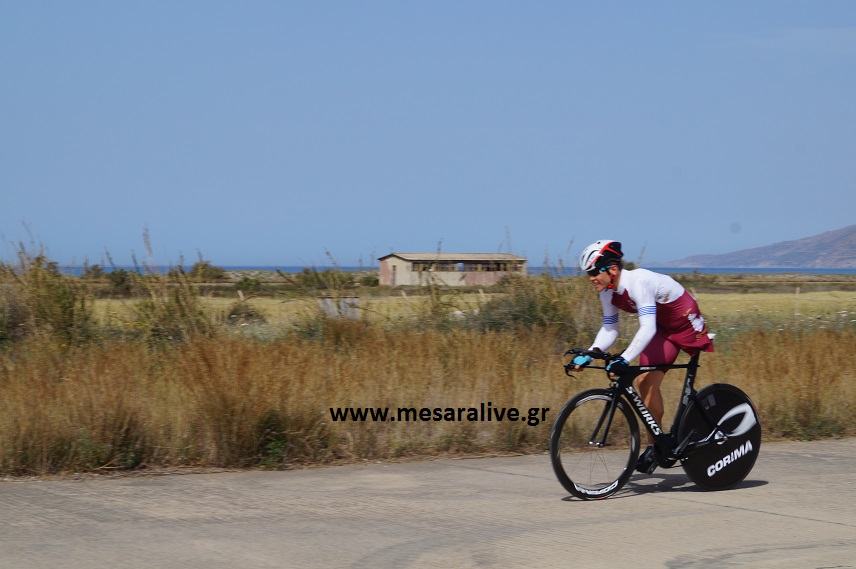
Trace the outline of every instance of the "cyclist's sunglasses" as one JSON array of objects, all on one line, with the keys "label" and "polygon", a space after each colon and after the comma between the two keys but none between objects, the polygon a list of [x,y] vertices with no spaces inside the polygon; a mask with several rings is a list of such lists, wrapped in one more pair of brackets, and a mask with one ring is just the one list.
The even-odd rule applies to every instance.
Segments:
[{"label": "cyclist's sunglasses", "polygon": [[586,271],[587,275],[591,277],[595,277],[596,276],[602,272],[605,272],[605,269],[599,269],[596,268]]}]

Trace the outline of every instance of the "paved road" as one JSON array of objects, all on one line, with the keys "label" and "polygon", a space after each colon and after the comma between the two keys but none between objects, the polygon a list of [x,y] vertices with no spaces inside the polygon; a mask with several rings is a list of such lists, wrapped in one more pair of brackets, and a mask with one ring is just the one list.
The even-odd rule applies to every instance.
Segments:
[{"label": "paved road", "polygon": [[538,567],[856,567],[856,439],[830,441],[765,444],[755,470],[739,489],[720,492],[697,492],[679,469],[634,478],[620,494],[603,502],[570,501],[552,475],[547,455],[348,466],[285,472],[250,472],[50,481],[0,481],[0,568],[128,569],[261,568]]}]

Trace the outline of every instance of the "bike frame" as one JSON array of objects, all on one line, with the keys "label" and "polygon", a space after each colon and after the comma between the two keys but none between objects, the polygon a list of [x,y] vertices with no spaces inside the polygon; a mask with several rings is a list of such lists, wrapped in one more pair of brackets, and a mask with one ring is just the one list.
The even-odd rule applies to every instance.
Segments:
[{"label": "bike frame", "polygon": [[[714,438],[713,433],[699,442],[690,443],[691,432],[682,442],[676,440],[682,417],[690,402],[695,400],[696,392],[694,384],[699,363],[699,353],[692,355],[687,364],[677,364],[654,366],[628,366],[622,374],[612,379],[610,389],[612,396],[610,404],[604,409],[588,443],[594,446],[604,446],[614,415],[618,400],[623,397],[634,411],[654,440],[660,465],[668,468],[684,457],[687,451],[709,444]],[[673,369],[687,369],[682,392],[671,428],[668,433],[658,424],[633,385],[633,381],[638,375],[650,371],[659,370],[666,371]],[[699,410],[707,421],[712,431],[717,431],[716,427],[700,405]],[[598,441],[598,435],[605,421],[606,425]],[[593,369],[605,369],[605,366],[589,366]],[[721,437],[715,439],[721,441]]]}]

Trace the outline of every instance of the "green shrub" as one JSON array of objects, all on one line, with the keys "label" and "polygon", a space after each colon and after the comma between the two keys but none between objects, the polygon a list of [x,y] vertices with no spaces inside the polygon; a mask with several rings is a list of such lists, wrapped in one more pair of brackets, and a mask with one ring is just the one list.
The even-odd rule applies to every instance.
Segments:
[{"label": "green shrub", "polygon": [[262,282],[255,278],[244,276],[235,286],[236,289],[241,292],[247,294],[256,294],[262,291]]},{"label": "green shrub", "polygon": [[379,278],[377,274],[370,274],[362,276],[359,280],[359,285],[367,287],[375,287],[379,286]]},{"label": "green shrub", "polygon": [[485,303],[480,309],[478,316],[479,323],[484,330],[512,329],[518,327],[527,327],[568,324],[574,318],[565,309],[567,308],[560,290],[551,277],[545,275],[539,278],[511,278],[505,281],[506,294]]},{"label": "green shrub", "polygon": [[201,259],[193,264],[187,272],[180,266],[171,269],[167,274],[172,278],[178,278],[183,275],[185,275],[195,282],[218,282],[227,280],[227,276],[226,272],[223,268],[215,266],[209,261]]},{"label": "green shrub", "polygon": [[208,261],[203,260],[199,260],[190,268],[190,275],[193,280],[203,282],[219,282],[227,279],[226,271],[222,268],[214,265]]},{"label": "green shrub", "polygon": [[319,271],[313,268],[304,268],[302,272],[295,275],[294,279],[299,286],[305,290],[340,290],[346,288],[351,288],[355,285],[354,274],[334,269],[327,269],[323,271]]},{"label": "green shrub", "polygon": [[135,276],[137,286],[146,293],[146,298],[134,304],[134,313],[133,328],[153,345],[165,342],[180,342],[197,335],[210,335],[214,330],[212,321],[199,302],[199,296],[189,277],[181,271],[170,271],[166,276],[153,273]]},{"label": "green shrub", "polygon": [[258,465],[264,468],[280,468],[286,463],[288,444],[286,433],[286,419],[283,413],[272,408],[261,416],[256,427],[256,432],[258,459]]},{"label": "green shrub", "polygon": [[109,292],[110,296],[117,297],[126,297],[131,296],[133,284],[131,273],[124,269],[115,269],[107,274],[107,279],[110,285]]},{"label": "green shrub", "polygon": [[105,276],[105,272],[101,266],[97,264],[91,265],[85,264],[82,271],[81,278],[85,280],[102,280]]},{"label": "green shrub", "polygon": [[34,333],[44,333],[55,336],[66,343],[78,343],[91,339],[95,333],[95,324],[92,311],[92,299],[85,286],[76,279],[60,274],[57,263],[49,260],[44,254],[32,256],[22,249],[19,253],[19,266],[17,270],[4,264],[0,272],[0,285],[3,289],[0,305],[0,339],[8,340]]}]

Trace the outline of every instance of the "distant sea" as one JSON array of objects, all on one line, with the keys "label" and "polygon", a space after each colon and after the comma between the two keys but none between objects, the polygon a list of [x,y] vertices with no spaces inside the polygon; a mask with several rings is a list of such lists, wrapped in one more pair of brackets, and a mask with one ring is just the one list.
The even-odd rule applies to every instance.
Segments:
[{"label": "distant sea", "polygon": [[[667,274],[685,274],[689,273],[712,274],[777,274],[856,275],[856,269],[848,268],[717,268],[667,267],[668,268],[644,267],[656,272]],[[339,270],[347,272],[377,271],[377,267],[338,266],[340,267],[324,266],[309,267],[299,266],[221,266],[228,271],[265,271],[274,272],[278,270],[285,273],[300,273],[307,267],[318,271],[333,270]],[[531,275],[536,275],[548,273],[559,276],[572,276],[581,274],[578,269],[569,267],[560,268],[556,267],[530,267],[527,272]],[[61,271],[66,274],[78,276],[83,273],[83,267],[77,266],[62,266]],[[132,266],[103,267],[106,272],[118,269],[133,271],[138,269]],[[153,272],[165,273],[175,266],[156,266],[150,268]]]}]

